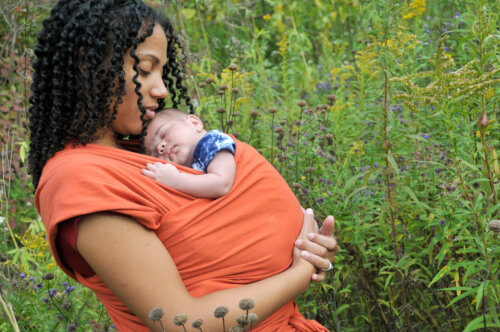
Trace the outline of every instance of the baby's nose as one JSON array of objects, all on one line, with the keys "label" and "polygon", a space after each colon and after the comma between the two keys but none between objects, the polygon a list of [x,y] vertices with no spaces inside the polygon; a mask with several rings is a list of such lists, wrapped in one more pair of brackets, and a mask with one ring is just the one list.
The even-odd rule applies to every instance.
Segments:
[{"label": "baby's nose", "polygon": [[163,155],[165,152],[166,146],[165,142],[160,142],[158,145],[158,149],[157,147],[158,153],[159,155]]}]

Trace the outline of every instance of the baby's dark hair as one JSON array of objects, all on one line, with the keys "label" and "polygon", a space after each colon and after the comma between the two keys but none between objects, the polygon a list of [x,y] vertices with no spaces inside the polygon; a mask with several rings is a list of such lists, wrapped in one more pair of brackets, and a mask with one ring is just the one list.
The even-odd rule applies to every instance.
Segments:
[{"label": "baby's dark hair", "polygon": [[[43,28],[38,37],[38,43],[35,49],[36,60],[33,65],[34,71],[32,88],[31,106],[29,110],[31,136],[30,140],[29,167],[35,189],[37,188],[44,165],[56,152],[62,150],[67,142],[84,145],[98,138],[104,128],[108,128],[114,119],[119,105],[125,92],[125,83],[123,67],[124,57],[128,49],[135,62],[133,67],[135,71],[133,79],[136,85],[135,91],[138,96],[138,104],[141,112],[142,128],[140,139],[143,151],[143,138],[146,133],[145,110],[143,106],[137,67],[139,60],[135,53],[137,46],[153,33],[154,24],[161,25],[167,37],[167,63],[163,69],[163,77],[171,97],[172,107],[177,107],[183,100],[191,112],[193,108],[183,82],[184,65],[186,58],[184,50],[169,21],[165,16],[138,0],[60,0],[51,11],[51,16],[43,22]],[[159,100],[159,109],[165,108],[164,100]]]}]

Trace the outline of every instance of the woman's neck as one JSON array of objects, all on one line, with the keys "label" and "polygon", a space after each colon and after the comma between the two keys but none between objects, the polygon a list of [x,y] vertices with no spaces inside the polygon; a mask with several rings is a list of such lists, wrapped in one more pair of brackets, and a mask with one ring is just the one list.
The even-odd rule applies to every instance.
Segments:
[{"label": "woman's neck", "polygon": [[118,135],[111,130],[106,130],[104,134],[103,135],[99,135],[97,139],[90,143],[109,147],[117,148],[121,148],[119,144],[118,143]]}]

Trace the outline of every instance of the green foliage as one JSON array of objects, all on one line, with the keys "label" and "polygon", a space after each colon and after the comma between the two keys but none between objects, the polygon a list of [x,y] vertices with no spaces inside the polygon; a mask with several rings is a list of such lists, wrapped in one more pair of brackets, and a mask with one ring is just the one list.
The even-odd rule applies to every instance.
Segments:
[{"label": "green foliage", "polygon": [[[331,213],[337,220],[335,231],[341,249],[335,261],[335,273],[327,276],[327,282],[313,286],[298,301],[303,314],[339,331],[398,330],[497,330],[500,325],[499,235],[486,226],[491,220],[500,219],[499,180],[500,115],[498,1],[324,1],[286,1],[280,0],[246,1],[198,0],[167,2],[148,1],[171,16],[190,53],[188,80],[198,113],[210,128],[221,128],[256,147],[284,176],[305,207],[313,207],[319,220]],[[2,296],[24,330],[37,325],[49,329],[68,329],[74,321],[88,329],[103,329],[110,325],[96,299],[79,286],[69,294],[61,288],[54,299],[59,307],[70,300],[69,312],[46,309],[43,300],[49,290],[69,281],[51,263],[47,248],[34,252],[29,243],[38,243],[43,233],[32,204],[33,197],[22,156],[27,140],[25,112],[29,78],[30,51],[37,27],[51,1],[45,1],[25,12],[21,1],[2,2],[3,28],[17,24],[18,30],[3,29],[2,50],[2,89],[0,95],[0,128],[2,133],[2,226]],[[12,326],[6,307],[0,317],[0,328]],[[40,279],[47,271],[56,274],[50,283]],[[21,43],[12,46],[13,31],[17,31]],[[72,319],[56,321],[58,313]],[[13,63],[21,64],[20,71],[13,70]],[[91,322],[99,322],[103,327],[94,328]],[[32,288],[42,282],[43,289]]]}]

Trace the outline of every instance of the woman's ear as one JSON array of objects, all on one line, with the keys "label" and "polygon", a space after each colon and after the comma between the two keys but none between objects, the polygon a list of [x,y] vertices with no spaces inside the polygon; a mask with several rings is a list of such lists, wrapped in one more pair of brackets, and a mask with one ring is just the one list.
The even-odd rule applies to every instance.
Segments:
[{"label": "woman's ear", "polygon": [[200,132],[201,131],[203,130],[203,124],[201,120],[195,115],[191,114],[189,114],[187,118],[188,121],[195,127],[196,131]]}]

